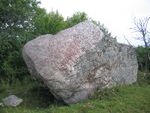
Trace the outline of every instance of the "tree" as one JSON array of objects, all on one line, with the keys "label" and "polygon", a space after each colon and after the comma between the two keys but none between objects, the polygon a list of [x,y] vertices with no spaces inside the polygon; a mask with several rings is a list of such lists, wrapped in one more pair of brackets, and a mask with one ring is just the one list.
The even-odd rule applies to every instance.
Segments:
[{"label": "tree", "polygon": [[[146,64],[150,71],[150,60],[146,60],[145,57],[147,52],[148,53],[149,52],[150,54],[150,48],[148,49],[147,49],[144,47],[140,46],[136,48],[137,58],[138,60],[139,70],[143,71],[144,69],[145,71]],[[146,51],[146,52],[145,53],[145,51]]]},{"label": "tree", "polygon": [[135,32],[139,33],[139,35],[138,39],[142,40],[144,43],[145,48],[147,48],[149,46],[150,42],[150,35],[149,37],[150,31],[148,31],[148,26],[150,18],[150,17],[144,17],[146,18],[142,18],[136,19],[135,17],[134,22],[134,27],[132,28]]},{"label": "tree", "polygon": [[[149,70],[149,66],[148,62],[150,62],[150,54],[149,50],[150,46],[150,33],[148,29],[148,25],[149,23],[150,17],[144,17],[146,18],[142,18],[136,19],[135,17],[134,22],[134,27],[132,29],[139,34],[139,37],[137,37],[138,39],[143,41],[144,43],[144,47],[143,49],[139,48],[139,51],[136,53],[138,53],[138,57],[139,57],[141,56],[145,58],[137,58],[140,59],[144,59],[145,65],[144,63],[145,67],[145,70]],[[140,54],[142,53],[143,55]]]},{"label": "tree", "polygon": [[33,23],[35,30],[34,28],[34,33],[39,34],[37,35],[46,34],[54,34],[60,31],[61,30],[65,29],[66,25],[66,24],[62,15],[59,14],[57,10],[56,12],[53,11],[47,14],[45,10],[41,9],[40,8],[37,12],[37,13],[34,19],[33,18]]},{"label": "tree", "polygon": [[[25,64],[21,64],[24,62],[16,62],[19,61],[23,61],[22,58],[21,51],[23,44],[27,39],[27,37],[29,37],[31,29],[33,29],[32,20],[35,14],[37,9],[39,8],[38,6],[38,2],[35,1],[37,0],[0,0],[0,77],[2,78],[10,76],[10,72],[16,70],[16,72],[20,72],[18,73],[11,73],[14,75],[20,76],[20,77],[25,74],[21,73],[23,74],[19,74],[25,70],[26,70],[24,66],[23,67],[21,66]],[[18,66],[21,70],[17,70]]]},{"label": "tree", "polygon": [[[29,31],[30,31],[31,27],[32,27],[31,23],[32,19],[35,14],[37,8],[38,8],[37,4],[39,3],[34,0],[1,0],[0,3],[0,58],[2,61],[1,57],[4,57],[8,55],[7,53],[9,53],[9,50],[12,51],[12,49],[17,49],[18,45],[16,44],[21,44],[24,37],[23,35]],[[4,51],[5,53],[2,52]]]},{"label": "tree", "polygon": [[8,30],[14,28],[12,29],[17,29],[17,30],[21,28],[24,28],[24,30],[27,26],[27,29],[30,25],[30,21],[31,23],[32,18],[34,15],[35,11],[37,8],[38,1],[37,3],[36,0],[6,0],[8,1],[4,0],[1,0],[0,3],[0,29],[1,31]]},{"label": "tree", "polygon": [[74,14],[73,15],[72,17],[68,17],[66,21],[67,23],[67,27],[71,27],[77,24],[86,20],[88,20],[88,17],[86,13],[82,12],[78,12]]}]

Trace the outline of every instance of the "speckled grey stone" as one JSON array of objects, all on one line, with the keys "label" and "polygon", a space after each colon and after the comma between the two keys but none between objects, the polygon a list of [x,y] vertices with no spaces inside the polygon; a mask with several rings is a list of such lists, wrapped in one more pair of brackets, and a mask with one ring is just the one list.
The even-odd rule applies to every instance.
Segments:
[{"label": "speckled grey stone", "polygon": [[28,42],[24,47],[23,52],[23,57],[25,61],[32,76],[37,79],[43,82],[49,88],[51,92],[56,98],[65,102],[69,104],[76,103],[88,98],[96,89],[101,88],[110,87],[122,84],[130,84],[136,81],[137,75],[137,68],[138,68],[136,56],[134,48],[127,45],[116,43],[118,42],[114,39],[105,35],[96,25],[89,21],[86,21],[67,29],[60,32],[55,35],[43,35],[33,40]]},{"label": "speckled grey stone", "polygon": [[15,107],[21,104],[23,101],[22,99],[17,97],[18,96],[13,95],[9,95],[9,96],[3,99],[2,100],[4,105],[6,106],[10,106]]}]

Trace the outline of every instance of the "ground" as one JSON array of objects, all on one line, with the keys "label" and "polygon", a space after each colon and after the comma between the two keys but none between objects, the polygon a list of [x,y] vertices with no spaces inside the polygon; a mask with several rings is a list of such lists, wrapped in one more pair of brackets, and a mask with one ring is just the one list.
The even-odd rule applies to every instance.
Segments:
[{"label": "ground", "polygon": [[94,96],[88,100],[82,102],[77,104],[67,105],[63,105],[65,104],[56,101],[50,93],[49,94],[47,89],[45,89],[41,88],[37,82],[27,79],[23,81],[25,82],[20,83],[19,81],[14,84],[10,86],[5,82],[1,82],[0,93],[0,100],[5,97],[9,94],[15,94],[19,97],[21,97],[24,101],[21,105],[15,108],[13,107],[0,107],[0,113],[150,113],[150,86],[149,81],[145,80],[144,74],[140,72],[139,75],[137,83],[131,84],[133,85],[119,86],[114,88],[102,90],[97,91]]}]

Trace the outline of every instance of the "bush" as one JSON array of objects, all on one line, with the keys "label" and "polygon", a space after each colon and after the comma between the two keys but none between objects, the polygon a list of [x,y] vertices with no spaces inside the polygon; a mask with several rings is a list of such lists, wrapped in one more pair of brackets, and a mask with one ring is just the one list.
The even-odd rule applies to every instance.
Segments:
[{"label": "bush", "polygon": [[27,74],[28,76],[28,71],[22,57],[21,51],[14,51],[10,53],[9,53],[8,57],[4,60],[2,67],[2,68],[4,72],[4,74],[0,76],[2,76],[2,78],[3,78],[11,83],[16,81],[15,80],[15,79],[22,80],[23,80],[23,79]]},{"label": "bush", "polygon": [[146,72],[142,71],[144,72],[140,71],[138,73],[137,84],[140,85],[150,84],[150,73]]},{"label": "bush", "polygon": [[138,61],[139,70],[142,71],[150,71],[150,61],[147,57],[148,53],[150,53],[150,48],[147,48],[140,46],[136,48],[137,57]]}]

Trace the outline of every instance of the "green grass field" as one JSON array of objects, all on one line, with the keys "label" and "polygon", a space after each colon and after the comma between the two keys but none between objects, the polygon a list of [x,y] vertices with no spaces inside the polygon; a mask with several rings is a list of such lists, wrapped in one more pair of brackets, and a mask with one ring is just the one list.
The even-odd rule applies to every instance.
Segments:
[{"label": "green grass field", "polygon": [[9,94],[15,94],[19,97],[21,97],[24,101],[20,106],[13,108],[15,107],[0,107],[0,113],[150,113],[150,86],[149,81],[145,80],[142,73],[139,73],[139,77],[137,83],[131,85],[123,86],[119,86],[114,88],[108,89],[104,89],[106,90],[96,92],[95,96],[92,98],[83,102],[77,104],[73,104],[69,106],[65,105],[62,104],[54,100],[54,98],[48,93],[48,90],[40,88],[40,87],[37,82],[32,81],[27,79],[23,83],[17,82],[13,85],[10,87],[7,83],[3,82],[0,86],[3,86],[0,89],[0,100],[5,97]]}]

